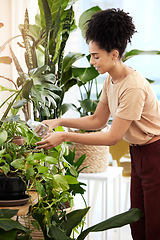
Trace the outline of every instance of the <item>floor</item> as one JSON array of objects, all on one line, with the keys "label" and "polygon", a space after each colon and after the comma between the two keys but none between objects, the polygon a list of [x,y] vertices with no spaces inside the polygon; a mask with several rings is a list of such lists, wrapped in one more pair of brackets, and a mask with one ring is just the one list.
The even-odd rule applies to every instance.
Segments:
[{"label": "floor", "polygon": [[[86,239],[87,240],[132,240],[131,234],[130,233],[130,229],[129,225],[127,225],[119,229],[111,229],[105,232],[91,233],[90,233]],[[96,193],[93,190],[92,197],[92,202],[91,207],[92,211],[91,215],[91,219],[88,225],[91,226],[102,221],[102,217],[103,213],[101,209],[101,201],[102,195],[101,188],[100,185]],[[121,207],[120,211],[121,213],[128,210],[130,205],[129,194],[130,188],[129,190],[130,178],[124,177],[122,177],[121,186]],[[109,185],[108,207],[108,218],[113,216],[115,215],[114,208],[113,184],[112,182],[111,182]],[[84,206],[83,200],[82,200],[80,196],[75,198],[75,208],[83,208]],[[87,218],[86,221],[87,223]]]}]

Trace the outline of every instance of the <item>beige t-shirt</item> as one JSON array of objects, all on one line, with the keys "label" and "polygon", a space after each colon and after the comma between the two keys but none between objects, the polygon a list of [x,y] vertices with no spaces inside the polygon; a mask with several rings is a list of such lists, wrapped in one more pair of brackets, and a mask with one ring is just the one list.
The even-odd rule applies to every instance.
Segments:
[{"label": "beige t-shirt", "polygon": [[156,135],[160,135],[160,105],[156,96],[147,80],[136,71],[134,71],[125,78],[121,82],[114,84],[111,81],[111,76],[109,75],[106,79],[104,83],[102,92],[100,100],[101,101],[108,104],[113,119],[115,115],[123,119],[132,120],[132,122],[129,128],[124,137],[125,140],[132,144],[143,144],[149,141],[152,137]]}]

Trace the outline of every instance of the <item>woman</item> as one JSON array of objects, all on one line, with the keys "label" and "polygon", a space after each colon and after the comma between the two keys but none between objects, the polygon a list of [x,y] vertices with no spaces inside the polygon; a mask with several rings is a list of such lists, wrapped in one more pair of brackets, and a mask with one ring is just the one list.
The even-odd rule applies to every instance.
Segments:
[{"label": "woman", "polygon": [[131,183],[131,208],[139,208],[145,213],[142,219],[131,225],[132,236],[134,240],[160,240],[160,234],[159,228],[160,224],[160,209],[159,205],[160,199],[160,166],[159,162],[160,148],[160,109],[158,101],[147,80],[138,72],[124,64],[121,59],[127,45],[131,40],[132,35],[136,32],[132,19],[129,15],[122,10],[117,9],[110,9],[94,14],[87,23],[86,40],[89,45],[89,51],[91,55],[90,63],[100,74],[109,73],[104,83],[103,89],[99,103],[94,114],[86,117],[69,119],[64,118],[44,121],[49,126],[50,130],[58,126],[62,126],[88,130],[96,130],[102,128],[106,124],[112,114],[113,120],[110,130],[107,132],[98,132],[87,134],[64,132],[49,133],[43,140],[37,143],[37,148],[49,149],[58,145],[65,141],[73,142],[92,145],[105,145],[110,146],[116,144],[122,137],[130,143],[131,160],[132,164]]}]

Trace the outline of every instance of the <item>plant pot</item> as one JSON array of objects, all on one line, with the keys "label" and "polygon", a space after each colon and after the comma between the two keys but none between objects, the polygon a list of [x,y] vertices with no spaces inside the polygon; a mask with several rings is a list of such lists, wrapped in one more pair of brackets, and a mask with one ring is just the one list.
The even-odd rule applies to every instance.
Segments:
[{"label": "plant pot", "polygon": [[[84,153],[86,156],[86,157],[80,168],[84,168],[81,172],[86,173],[93,173],[102,172],[106,171],[109,164],[109,148],[110,147],[106,146],[88,145],[76,143],[75,143],[70,147],[73,151],[74,146],[75,148],[75,161],[77,161]],[[77,132],[83,134],[78,130],[72,131],[70,128],[69,131],[73,132]],[[84,167],[87,167],[85,168]]]},{"label": "plant pot", "polygon": [[15,200],[22,199],[26,194],[26,186],[23,180],[19,177],[10,177],[0,176],[0,200]]}]

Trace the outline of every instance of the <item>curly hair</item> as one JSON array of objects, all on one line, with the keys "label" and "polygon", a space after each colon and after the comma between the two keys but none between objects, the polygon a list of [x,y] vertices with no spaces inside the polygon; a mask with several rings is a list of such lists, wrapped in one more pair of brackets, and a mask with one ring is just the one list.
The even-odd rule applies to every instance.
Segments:
[{"label": "curly hair", "polygon": [[122,56],[127,46],[128,42],[131,42],[131,38],[134,33],[136,32],[135,27],[134,23],[133,25],[132,17],[130,16],[122,10],[113,8],[111,9],[103,10],[96,13],[92,15],[91,19],[86,22],[87,26],[86,34],[85,36],[87,44],[90,41],[96,41],[99,45],[100,48],[105,50],[109,53],[114,49],[118,50],[119,52],[119,57],[123,57]]}]

